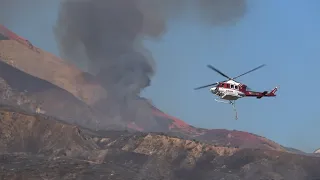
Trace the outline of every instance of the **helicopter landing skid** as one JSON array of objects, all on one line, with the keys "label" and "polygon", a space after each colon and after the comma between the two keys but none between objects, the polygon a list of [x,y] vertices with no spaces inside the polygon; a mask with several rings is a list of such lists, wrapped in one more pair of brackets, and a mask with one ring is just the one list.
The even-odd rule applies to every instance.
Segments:
[{"label": "helicopter landing skid", "polygon": [[236,109],[235,105],[235,101],[231,101],[231,99],[229,102],[215,99],[215,101],[219,102],[220,103],[232,104],[233,108],[233,110],[234,110],[236,114],[235,115],[235,120],[239,119],[238,118],[237,110]]},{"label": "helicopter landing skid", "polygon": [[216,99],[214,100],[220,103],[232,104],[230,102],[219,100]]}]

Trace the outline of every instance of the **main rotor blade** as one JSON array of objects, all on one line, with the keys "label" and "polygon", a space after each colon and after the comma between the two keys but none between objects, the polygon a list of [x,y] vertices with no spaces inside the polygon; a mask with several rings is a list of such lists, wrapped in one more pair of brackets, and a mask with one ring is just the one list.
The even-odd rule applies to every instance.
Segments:
[{"label": "main rotor blade", "polygon": [[207,67],[215,71],[221,75],[225,77],[226,77],[226,78],[231,80],[233,78],[231,78],[223,73],[219,70],[215,68],[211,65],[207,65]]},{"label": "main rotor blade", "polygon": [[261,65],[247,72],[237,76],[232,79],[234,79],[238,78],[242,76],[252,72],[265,66],[265,64],[264,64],[262,65]]},{"label": "main rotor blade", "polygon": [[219,83],[215,83],[207,85],[206,85],[199,87],[198,87],[193,90],[196,90],[208,87],[213,86],[218,84]]}]

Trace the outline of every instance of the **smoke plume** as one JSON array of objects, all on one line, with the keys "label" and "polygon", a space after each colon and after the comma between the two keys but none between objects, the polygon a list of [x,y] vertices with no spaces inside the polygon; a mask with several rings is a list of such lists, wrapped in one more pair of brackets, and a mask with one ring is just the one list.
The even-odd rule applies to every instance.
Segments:
[{"label": "smoke plume", "polygon": [[60,48],[61,56],[81,66],[87,71],[95,75],[102,83],[109,93],[108,104],[106,100],[101,106],[107,111],[115,116],[121,116],[123,120],[129,118],[130,120],[137,121],[147,114],[151,117],[150,110],[145,103],[138,102],[137,97],[142,89],[150,85],[150,79],[155,71],[154,60],[147,48],[143,46],[143,38],[147,37],[152,38],[160,38],[167,29],[167,23],[169,19],[177,17],[190,9],[200,15],[200,20],[207,24],[214,25],[219,25],[226,22],[230,22],[244,15],[245,9],[245,0],[160,0],[88,0],[78,1],[72,0],[68,1],[64,0],[61,4],[59,12],[58,20],[54,29],[55,35]]}]

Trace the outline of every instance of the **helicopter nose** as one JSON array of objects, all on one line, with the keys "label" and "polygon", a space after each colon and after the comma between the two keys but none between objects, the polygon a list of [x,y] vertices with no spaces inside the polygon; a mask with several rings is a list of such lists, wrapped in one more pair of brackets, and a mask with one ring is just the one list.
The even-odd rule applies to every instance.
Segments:
[{"label": "helicopter nose", "polygon": [[210,90],[213,94],[216,89],[216,87],[212,87],[211,89],[210,87]]}]

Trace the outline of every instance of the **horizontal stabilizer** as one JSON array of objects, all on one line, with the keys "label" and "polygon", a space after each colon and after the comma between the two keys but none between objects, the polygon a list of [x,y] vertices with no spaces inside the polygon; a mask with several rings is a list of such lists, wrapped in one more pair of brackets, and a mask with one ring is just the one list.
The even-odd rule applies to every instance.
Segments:
[{"label": "horizontal stabilizer", "polygon": [[257,96],[257,99],[260,99],[268,93],[268,91],[263,91],[265,92],[262,92],[260,96]]}]

